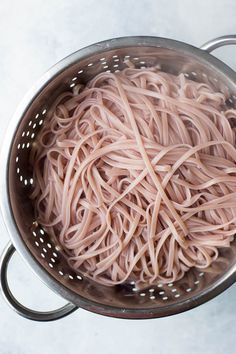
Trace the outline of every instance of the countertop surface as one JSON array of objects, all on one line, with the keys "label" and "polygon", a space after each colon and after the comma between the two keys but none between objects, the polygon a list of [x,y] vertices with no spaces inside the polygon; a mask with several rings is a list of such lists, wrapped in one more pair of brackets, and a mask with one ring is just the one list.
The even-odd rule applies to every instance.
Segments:
[{"label": "countertop surface", "polygon": [[[114,37],[130,35],[147,35],[167,37],[187,42],[199,46],[209,39],[222,35],[236,33],[236,0],[168,0],[125,1],[99,0],[20,0],[0,0],[0,94],[1,109],[0,120],[0,135],[1,143],[8,123],[17,105],[30,87],[49,67],[65,56],[78,49],[98,41]],[[0,296],[0,354],[30,354],[115,353],[124,353],[190,354],[203,353],[226,354],[234,352],[235,344],[236,313],[235,306],[236,287],[234,285],[215,299],[191,311],[168,318],[139,321],[128,321],[102,317],[80,309],[68,317],[53,323],[35,323],[20,317],[11,310]],[[34,309],[49,310],[64,304],[63,300],[54,294],[41,283],[19,256],[15,254],[9,267],[9,283],[18,299]],[[214,53],[236,70],[236,47],[220,49]],[[9,236],[0,218],[0,253],[8,242]]]}]

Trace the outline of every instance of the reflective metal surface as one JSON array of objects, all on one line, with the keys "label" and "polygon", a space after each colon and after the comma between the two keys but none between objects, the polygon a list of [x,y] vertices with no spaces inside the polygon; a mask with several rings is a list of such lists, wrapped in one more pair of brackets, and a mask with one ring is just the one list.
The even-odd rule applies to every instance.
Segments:
[{"label": "reflective metal surface", "polygon": [[227,35],[229,36],[224,36],[216,38],[207,42],[203,45],[202,44],[201,49],[205,50],[206,51],[211,52],[216,49],[227,45],[236,45],[236,35]]},{"label": "reflective metal surface", "polygon": [[[161,286],[156,285],[146,289],[138,291],[133,284],[113,287],[106,287],[96,284],[73,271],[68,265],[60,246],[35,222],[33,209],[29,196],[32,182],[32,173],[28,161],[31,146],[46,118],[46,113],[56,96],[66,89],[70,89],[78,82],[86,83],[90,78],[102,71],[112,71],[121,70],[126,66],[125,60],[129,59],[137,67],[157,65],[164,71],[176,74],[183,73],[189,78],[201,82],[206,82],[216,89],[227,95],[229,106],[236,106],[236,73],[223,63],[205,51],[183,43],[168,39],[152,37],[128,37],[109,40],[84,48],[64,59],[48,71],[26,96],[19,107],[12,120],[3,146],[1,160],[1,182],[0,189],[2,214],[13,244],[17,250],[37,274],[50,288],[75,305],[103,315],[125,318],[150,318],[170,315],[190,309],[212,298],[224,290],[236,280],[236,242],[228,249],[222,249],[219,259],[208,269],[203,272],[196,269],[189,271],[184,278],[175,283]],[[203,47],[209,51],[221,45],[234,41],[236,37],[231,36],[230,41],[226,38],[212,41]],[[5,295],[7,300],[7,291],[5,286]]]},{"label": "reflective metal surface", "polygon": [[78,309],[74,304],[69,303],[59,309],[51,311],[43,312],[39,311],[35,311],[28,308],[19,303],[12,293],[9,287],[7,276],[8,264],[11,258],[15,251],[14,247],[10,242],[3,252],[2,256],[0,260],[0,278],[1,290],[5,299],[13,310],[17,312],[20,315],[31,320],[38,321],[52,321],[57,320],[66,316]]}]

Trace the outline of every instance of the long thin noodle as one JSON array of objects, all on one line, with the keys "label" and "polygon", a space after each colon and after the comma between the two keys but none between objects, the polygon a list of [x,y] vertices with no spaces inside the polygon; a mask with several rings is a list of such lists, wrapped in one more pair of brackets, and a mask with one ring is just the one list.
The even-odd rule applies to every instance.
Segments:
[{"label": "long thin noodle", "polygon": [[186,79],[183,74],[176,76],[159,71],[155,68],[138,69],[128,68],[118,73],[100,73],[84,87],[78,85],[70,92],[62,93],[52,106],[31,152],[31,161],[34,171],[34,183],[31,197],[35,204],[38,221],[56,238],[67,254],[69,264],[76,270],[104,285],[113,285],[131,281],[138,283],[168,282],[180,279],[191,267],[206,268],[217,258],[221,247],[229,247],[236,231],[236,171],[235,126],[236,110],[227,108],[226,98],[222,93],[216,92],[208,85]]}]

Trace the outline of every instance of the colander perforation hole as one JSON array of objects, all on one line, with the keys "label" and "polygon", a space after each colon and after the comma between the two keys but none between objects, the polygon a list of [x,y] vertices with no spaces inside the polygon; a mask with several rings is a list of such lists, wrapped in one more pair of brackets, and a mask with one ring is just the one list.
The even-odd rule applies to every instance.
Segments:
[{"label": "colander perforation hole", "polygon": [[150,297],[151,300],[153,300],[157,298],[153,295],[151,296]]},{"label": "colander perforation hole", "polygon": [[119,58],[115,58],[114,61],[115,62],[119,62]]},{"label": "colander perforation hole", "polygon": [[105,61],[106,58],[104,57],[102,58],[100,58],[101,63],[102,62]]},{"label": "colander perforation hole", "polygon": [[53,268],[54,267],[52,263],[49,262],[48,264],[50,268]]},{"label": "colander perforation hole", "polygon": [[44,243],[44,240],[41,236],[39,239],[41,243]]},{"label": "colander perforation hole", "polygon": [[42,118],[39,122],[39,125],[42,125],[43,124],[43,120]]},{"label": "colander perforation hole", "polygon": [[72,81],[76,81],[78,79],[76,75],[75,77],[72,78]]},{"label": "colander perforation hole", "polygon": [[162,298],[163,302],[164,301],[168,300],[168,298],[169,297],[165,296],[163,297]]},{"label": "colander perforation hole", "polygon": [[41,253],[41,257],[44,258],[45,258],[45,254],[43,253]]},{"label": "colander perforation hole", "polygon": [[83,69],[82,69],[78,71],[78,74],[82,74],[83,73]]},{"label": "colander perforation hole", "polygon": [[50,250],[52,247],[51,243],[47,243],[47,246]]},{"label": "colander perforation hole", "polygon": [[56,261],[52,256],[50,259],[54,264]]},{"label": "colander perforation hole", "polygon": [[39,114],[38,112],[35,116],[36,121],[37,120],[39,116]]},{"label": "colander perforation hole", "polygon": [[93,66],[93,63],[92,62],[87,65],[89,67]]},{"label": "colander perforation hole", "polygon": [[69,87],[73,88],[75,85],[75,83],[73,83],[69,85],[71,86]]},{"label": "colander perforation hole", "polygon": [[118,68],[119,66],[119,64],[114,64],[113,66],[114,68]]},{"label": "colander perforation hole", "polygon": [[25,131],[22,132],[22,137],[26,136],[25,135]]},{"label": "colander perforation hole", "polygon": [[146,296],[146,293],[143,292],[138,295],[142,297]]},{"label": "colander perforation hole", "polygon": [[16,170],[17,174],[21,173],[20,172],[20,170],[19,166]]},{"label": "colander perforation hole", "polygon": [[196,77],[197,75],[197,73],[193,71],[192,70],[191,74]]},{"label": "colander perforation hole", "polygon": [[19,156],[17,156],[15,161],[16,161],[17,164],[19,160]]},{"label": "colander perforation hole", "polygon": [[106,69],[110,66],[107,65],[104,65],[103,68]]},{"label": "colander perforation hole", "polygon": [[82,276],[78,275],[77,274],[76,278],[81,281],[83,280]]},{"label": "colander perforation hole", "polygon": [[21,174],[20,179],[21,183],[23,180],[23,176]]},{"label": "colander perforation hole", "polygon": [[30,120],[28,124],[28,126],[31,126],[32,124],[32,120]]},{"label": "colander perforation hole", "polygon": [[163,284],[158,284],[157,286],[158,288],[162,288],[163,286]]},{"label": "colander perforation hole", "polygon": [[114,73],[117,73],[121,71],[118,69],[114,71],[116,72]]},{"label": "colander perforation hole", "polygon": [[201,282],[198,280],[193,282],[195,283],[193,284],[199,284]]},{"label": "colander perforation hole", "polygon": [[29,136],[30,132],[31,131],[27,131],[26,136]]},{"label": "colander perforation hole", "polygon": [[188,78],[189,76],[189,74],[188,73],[184,73],[184,76]]},{"label": "colander perforation hole", "polygon": [[201,271],[199,274],[199,277],[203,277],[204,275],[203,271],[202,273]]},{"label": "colander perforation hole", "polygon": [[152,293],[156,290],[153,288],[152,288],[148,290],[150,291],[148,292]]},{"label": "colander perforation hole", "polygon": [[26,144],[26,148],[29,148],[30,147],[30,143],[29,142]]},{"label": "colander perforation hole", "polygon": [[180,294],[178,293],[174,295],[176,299],[177,298],[180,297]]},{"label": "colander perforation hole", "polygon": [[60,269],[58,272],[62,277],[64,275],[64,271],[63,273]]},{"label": "colander perforation hole", "polygon": [[161,291],[160,290],[159,295],[164,295],[165,293],[165,291]]},{"label": "colander perforation hole", "polygon": [[45,108],[42,112],[42,115],[45,115],[47,111]]},{"label": "colander perforation hole", "polygon": [[139,59],[139,57],[134,57],[133,60],[138,61]]},{"label": "colander perforation hole", "polygon": [[58,256],[59,255],[55,252],[53,252],[53,256],[57,258]]},{"label": "colander perforation hole", "polygon": [[35,244],[38,248],[39,246],[39,242],[37,241],[35,241]]},{"label": "colander perforation hole", "polygon": [[33,178],[30,178],[29,182],[32,186],[33,184]]},{"label": "colander perforation hole", "polygon": [[19,150],[21,148],[21,144],[18,144],[17,149]]},{"label": "colander perforation hole", "polygon": [[74,278],[70,273],[68,277],[69,277],[69,279],[73,280]]},{"label": "colander perforation hole", "polygon": [[35,137],[35,133],[32,133],[31,135],[31,139],[33,139]]},{"label": "colander perforation hole", "polygon": [[36,128],[37,124],[35,122],[32,127],[34,130]]},{"label": "colander perforation hole", "polygon": [[48,252],[46,248],[44,246],[43,249],[42,249],[44,253],[47,253]]},{"label": "colander perforation hole", "polygon": [[32,233],[34,237],[37,237],[37,235],[35,231],[32,232]]},{"label": "colander perforation hole", "polygon": [[168,286],[168,287],[172,287],[173,285],[173,283],[169,283]]},{"label": "colander perforation hole", "polygon": [[177,289],[175,288],[171,290],[173,293],[177,292]]},{"label": "colander perforation hole", "polygon": [[192,288],[188,288],[187,287],[186,292],[191,292],[192,290]]}]

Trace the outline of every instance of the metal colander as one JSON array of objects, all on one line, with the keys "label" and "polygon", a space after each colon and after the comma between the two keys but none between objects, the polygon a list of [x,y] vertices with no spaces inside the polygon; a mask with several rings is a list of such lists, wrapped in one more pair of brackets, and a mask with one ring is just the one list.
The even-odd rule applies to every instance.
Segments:
[{"label": "metal colander", "polygon": [[[236,281],[236,242],[229,248],[222,249],[218,260],[209,268],[203,271],[193,268],[179,281],[165,285],[154,285],[144,290],[138,290],[133,283],[111,287],[104,287],[76,273],[69,267],[61,249],[43,229],[35,223],[34,209],[29,195],[33,181],[32,172],[29,163],[29,152],[40,129],[45,121],[47,111],[53,101],[61,92],[72,88],[78,83],[84,83],[102,71],[116,72],[126,67],[125,60],[129,59],[138,68],[157,65],[165,72],[176,74],[183,73],[186,77],[201,82],[206,82],[227,96],[228,105],[232,107],[236,105],[236,73],[220,61],[208,53],[212,50],[227,44],[236,44],[236,36],[226,36],[209,42],[200,49],[174,40],[152,37],[131,37],[114,39],[98,43],[78,51],[64,59],[47,72],[26,97],[19,107],[10,125],[3,145],[1,163],[1,206],[3,217],[11,238],[11,243],[4,251],[1,262],[1,281],[2,291],[9,304],[20,314],[31,319],[44,321],[57,319],[70,313],[79,307],[104,315],[125,318],[152,318],[175,314],[194,307],[214,297]],[[7,265],[15,249],[19,252],[43,281],[53,290],[69,301],[68,305],[56,311],[41,313],[26,308],[13,297],[7,282]]]}]

